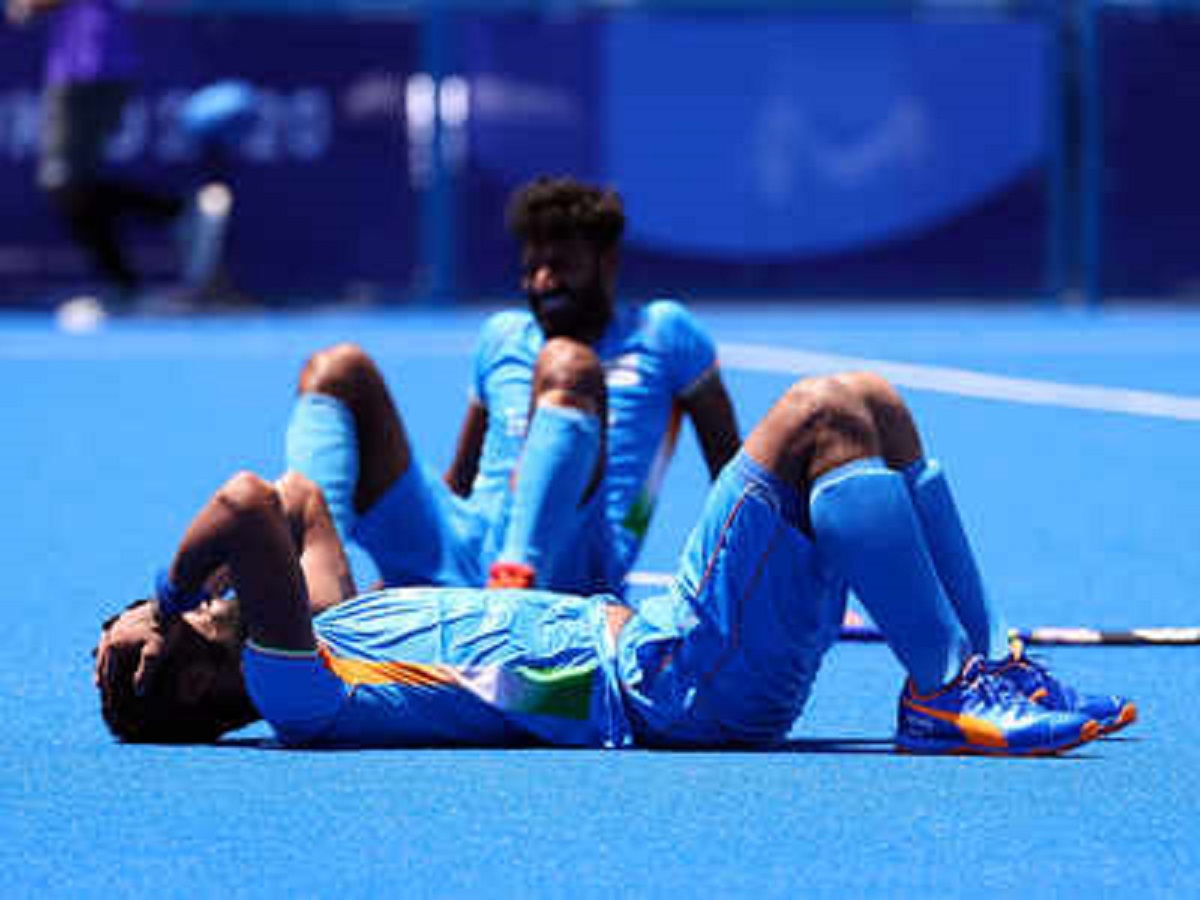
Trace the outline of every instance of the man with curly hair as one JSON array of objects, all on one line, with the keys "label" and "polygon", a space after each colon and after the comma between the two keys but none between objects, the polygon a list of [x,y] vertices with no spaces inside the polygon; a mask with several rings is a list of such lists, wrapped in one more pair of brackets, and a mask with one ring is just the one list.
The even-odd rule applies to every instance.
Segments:
[{"label": "man with curly hair", "polygon": [[648,528],[658,489],[685,416],[691,421],[713,479],[740,446],[735,414],[718,367],[714,342],[682,304],[670,298],[639,304],[617,302],[617,280],[625,214],[618,193],[565,178],[538,178],[512,195],[507,224],[521,245],[522,285],[529,307],[491,315],[483,327],[475,350],[470,396],[452,463],[440,478],[418,461],[383,377],[373,360],[358,345],[340,344],[317,352],[305,363],[287,437],[286,468],[305,474],[322,488],[340,534],[367,549],[387,586],[422,584],[544,588],[584,593],[621,591]]}]

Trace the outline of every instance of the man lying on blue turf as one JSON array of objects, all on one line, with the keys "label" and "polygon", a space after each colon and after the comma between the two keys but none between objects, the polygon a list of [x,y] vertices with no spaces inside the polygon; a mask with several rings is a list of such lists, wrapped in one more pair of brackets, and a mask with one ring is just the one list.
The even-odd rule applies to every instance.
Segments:
[{"label": "man lying on blue turf", "polygon": [[[392,589],[357,596],[322,494],[312,481],[292,472],[275,484],[241,473],[222,487],[193,521],[151,601],[133,606],[106,627],[97,652],[96,676],[104,717],[116,735],[130,741],[207,741],[262,716],[284,744],[298,746],[550,745],[597,747],[767,747],[785,739],[804,705],[824,654],[836,639],[851,586],[910,675],[902,691],[896,740],[902,750],[923,753],[1040,754],[1060,752],[1134,721],[1135,707],[1121,697],[1078,695],[1008,643],[1005,624],[984,590],[944,474],[925,454],[911,414],[889,383],[870,374],[800,380],[778,400],[713,486],[669,591],[630,608],[611,596],[582,597],[541,591],[430,587]],[[238,600],[210,599],[212,580],[230,577]]]},{"label": "man lying on blue turf", "polygon": [[619,194],[566,178],[545,178],[517,190],[510,207],[508,225],[521,244],[522,285],[529,308],[495,313],[483,325],[475,351],[471,389],[454,459],[443,478],[417,459],[380,370],[360,347],[344,343],[315,353],[304,367],[287,435],[286,468],[304,474],[321,486],[339,532],[368,551],[387,586],[422,585],[535,587],[580,593],[621,592],[649,523],[658,487],[685,414],[691,421],[713,479],[738,449],[740,440],[733,409],[719,370],[714,343],[683,305],[673,300],[618,304],[616,294],[624,210]]}]

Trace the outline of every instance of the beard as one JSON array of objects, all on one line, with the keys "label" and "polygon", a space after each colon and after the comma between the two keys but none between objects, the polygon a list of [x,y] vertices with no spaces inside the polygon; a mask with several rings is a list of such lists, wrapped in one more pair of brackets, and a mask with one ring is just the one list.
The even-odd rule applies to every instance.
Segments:
[{"label": "beard", "polygon": [[590,341],[599,338],[607,326],[611,316],[611,300],[598,283],[575,291],[563,289],[550,294],[529,294],[528,298],[531,310],[546,338],[566,337],[578,340]]}]

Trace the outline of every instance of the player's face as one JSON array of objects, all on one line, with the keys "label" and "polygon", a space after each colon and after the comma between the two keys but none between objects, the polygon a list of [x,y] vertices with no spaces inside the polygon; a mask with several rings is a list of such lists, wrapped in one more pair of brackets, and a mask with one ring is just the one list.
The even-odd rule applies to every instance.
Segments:
[{"label": "player's face", "polygon": [[190,613],[184,614],[184,621],[178,622],[168,646],[178,659],[173,687],[174,701],[179,708],[195,710],[197,715],[207,715],[227,725],[232,721],[245,721],[244,709],[248,703],[241,673],[240,656],[240,642],[230,630],[230,624],[214,613],[213,607],[225,601],[213,601]]},{"label": "player's face", "polygon": [[547,337],[568,337],[591,343],[600,337],[612,316],[615,266],[612,252],[601,251],[593,244],[581,238],[528,241],[522,251],[522,286],[528,298],[531,310]]}]

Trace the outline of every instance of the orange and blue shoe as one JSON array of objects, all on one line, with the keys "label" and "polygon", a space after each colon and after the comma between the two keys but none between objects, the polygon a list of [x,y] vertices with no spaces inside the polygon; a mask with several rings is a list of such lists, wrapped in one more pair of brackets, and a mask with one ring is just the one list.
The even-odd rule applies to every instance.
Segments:
[{"label": "orange and blue shoe", "polygon": [[490,566],[488,579],[486,587],[490,589],[528,589],[533,587],[536,579],[536,571],[528,565],[516,562],[496,561]]},{"label": "orange and blue shoe", "polygon": [[1078,712],[1054,711],[1032,702],[1014,690],[1008,682],[991,673],[981,657],[971,657],[953,682],[932,694],[921,696],[909,679],[900,697],[896,743],[902,751],[924,754],[959,754],[1017,756],[1057,754],[1094,739],[1099,735],[1099,723]]},{"label": "orange and blue shoe", "polygon": [[1041,663],[1027,655],[1020,639],[1010,642],[1010,655],[1000,663],[988,663],[988,670],[995,676],[1006,680],[1016,691],[1047,710],[1077,712],[1099,723],[1101,734],[1110,734],[1132,724],[1137,718],[1137,706],[1128,699],[1114,695],[1084,694],[1059,681]]}]

